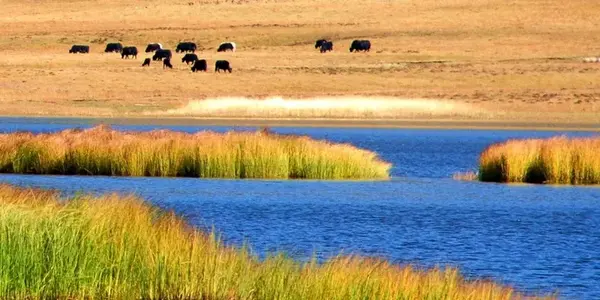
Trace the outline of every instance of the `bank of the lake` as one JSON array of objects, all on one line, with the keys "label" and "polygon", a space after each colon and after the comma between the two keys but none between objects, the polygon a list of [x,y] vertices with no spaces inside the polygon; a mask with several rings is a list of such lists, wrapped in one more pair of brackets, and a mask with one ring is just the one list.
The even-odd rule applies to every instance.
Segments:
[{"label": "bank of the lake", "polygon": [[379,128],[402,129],[443,129],[502,130],[568,131],[593,132],[600,131],[600,120],[592,120],[577,121],[566,119],[555,119],[551,118],[544,120],[527,118],[501,119],[479,118],[418,118],[396,119],[346,119],[324,118],[241,118],[209,117],[194,117],[180,116],[176,117],[162,116],[116,116],[112,117],[98,116],[50,116],[28,115],[24,116],[12,115],[0,116],[1,122],[12,123],[19,123],[23,120],[33,123],[44,124],[57,124],[78,126],[87,125],[107,124],[129,126],[168,126],[172,127],[187,126],[196,126],[209,127],[213,126],[236,127],[293,127],[316,128]]}]

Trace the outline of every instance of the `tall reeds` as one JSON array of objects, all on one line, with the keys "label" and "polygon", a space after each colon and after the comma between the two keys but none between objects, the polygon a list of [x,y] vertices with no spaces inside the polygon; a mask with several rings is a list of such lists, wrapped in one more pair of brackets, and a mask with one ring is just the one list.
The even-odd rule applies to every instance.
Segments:
[{"label": "tall reeds", "polygon": [[561,184],[600,184],[600,137],[584,138],[554,137],[547,139],[510,140],[503,143],[491,145],[480,155],[479,179],[483,181],[498,182],[515,182]]},{"label": "tall reeds", "polygon": [[7,173],[129,176],[165,176],[225,178],[310,179],[384,179],[389,177],[390,164],[380,160],[374,152],[357,148],[347,144],[335,144],[306,137],[270,134],[263,132],[229,132],[223,134],[205,131],[192,134],[162,130],[149,132],[125,132],[113,130],[105,126],[100,126],[87,130],[66,130],[58,133],[44,134],[20,133],[0,134],[0,172]]},{"label": "tall reeds", "polygon": [[314,261],[299,263],[278,253],[260,261],[245,248],[235,248],[223,245],[214,235],[197,231],[171,213],[161,211],[136,198],[111,195],[98,198],[82,196],[66,200],[52,192],[17,188],[0,184],[0,298],[5,299],[332,299],[517,299],[523,297],[511,288],[498,285],[489,281],[466,281],[455,268],[421,270],[408,266],[397,266],[384,261],[357,257],[338,257],[321,264]]}]

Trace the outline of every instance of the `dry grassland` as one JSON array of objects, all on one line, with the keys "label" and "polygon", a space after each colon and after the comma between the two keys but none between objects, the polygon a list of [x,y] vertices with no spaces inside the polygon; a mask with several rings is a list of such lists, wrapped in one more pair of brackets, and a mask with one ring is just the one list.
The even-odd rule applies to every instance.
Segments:
[{"label": "dry grassland", "polygon": [[[167,115],[205,99],[228,97],[266,98],[276,96],[292,100],[324,97],[345,101],[349,97],[391,97],[405,99],[428,99],[453,102],[461,110],[439,116],[457,119],[476,119],[598,122],[600,109],[600,63],[583,63],[581,58],[600,55],[600,2],[593,0],[560,1],[556,0],[507,1],[503,0],[398,1],[392,0],[363,1],[351,0],[173,1],[29,1],[3,0],[0,28],[0,115],[56,115],[111,116]],[[202,50],[197,53],[212,65],[216,59],[227,59],[233,64],[233,74],[191,73],[178,54],[173,57],[175,69],[166,71],[156,62],[148,68],[140,67],[144,52],[135,60],[121,60],[117,54],[103,54],[105,42],[119,41],[143,49],[148,42],[160,42],[171,50],[181,40],[194,40]],[[369,38],[373,45],[371,53],[348,53],[349,43],[356,38]],[[314,49],[314,41],[322,37],[334,40],[334,52],[322,55]],[[235,41],[239,47],[236,53],[216,53],[216,48],[222,41]],[[67,54],[71,44],[90,44],[92,54]],[[397,115],[402,118],[424,117],[419,114]]]}]

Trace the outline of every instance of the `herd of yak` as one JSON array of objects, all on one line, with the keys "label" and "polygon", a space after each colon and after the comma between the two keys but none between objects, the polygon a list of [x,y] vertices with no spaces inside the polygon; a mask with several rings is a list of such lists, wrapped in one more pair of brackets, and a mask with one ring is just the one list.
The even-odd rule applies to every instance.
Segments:
[{"label": "herd of yak", "polygon": [[[176,53],[185,53],[182,59],[182,63],[192,64],[191,70],[194,72],[200,71],[207,72],[207,60],[201,59],[194,53],[197,49],[197,45],[192,42],[180,42],[175,49]],[[146,46],[145,53],[155,53],[152,57],[152,61],[163,61],[163,68],[173,68],[171,63],[172,51],[168,49],[164,49],[160,43],[153,43]],[[121,59],[130,58],[137,58],[138,50],[136,46],[129,46],[125,47],[120,43],[108,43],[104,52],[108,53],[112,52],[121,54]],[[349,51],[354,52],[362,51],[366,52],[370,51],[371,45],[370,40],[354,40],[351,45]],[[324,39],[316,40],[315,49],[319,49],[321,53],[333,51],[333,42]],[[232,72],[232,68],[228,60],[217,60],[215,63],[215,72],[226,71]],[[237,45],[233,42],[224,42],[219,45],[217,52],[223,52],[230,51],[235,52]],[[68,53],[89,53],[90,46],[86,45],[73,45]],[[146,57],[141,67],[150,66],[151,59]]]}]

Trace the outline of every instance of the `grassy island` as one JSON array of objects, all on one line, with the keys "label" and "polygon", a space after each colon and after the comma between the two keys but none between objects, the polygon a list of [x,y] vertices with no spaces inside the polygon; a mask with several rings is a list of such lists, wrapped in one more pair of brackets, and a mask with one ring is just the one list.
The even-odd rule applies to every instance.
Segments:
[{"label": "grassy island", "polygon": [[588,184],[600,184],[600,137],[584,138],[554,137],[547,139],[534,139],[512,140],[490,146],[480,155],[479,180],[493,182],[513,182],[581,185]]},{"label": "grassy island", "polygon": [[0,134],[0,173],[87,175],[188,177],[219,178],[306,179],[387,179],[391,165],[379,159],[374,152],[357,148],[348,144],[335,144],[302,136],[278,135],[263,131],[218,133],[206,131],[194,133],[187,133],[162,130],[147,132],[126,132],[113,130],[106,126],[98,126],[88,130],[71,129],[60,132],[46,134],[18,133]]},{"label": "grassy island", "polygon": [[91,196],[79,196],[72,199],[62,199],[56,192],[18,188],[0,184],[0,298],[19,299],[272,299],[514,299],[523,297],[511,288],[488,281],[466,280],[453,268],[421,270],[408,266],[397,266],[384,261],[357,257],[338,257],[323,263],[312,262],[300,263],[278,254],[260,261],[246,249],[223,245],[216,236],[198,231],[173,214],[159,210],[134,197],[111,195],[95,198]]}]

